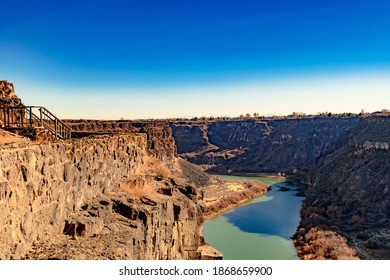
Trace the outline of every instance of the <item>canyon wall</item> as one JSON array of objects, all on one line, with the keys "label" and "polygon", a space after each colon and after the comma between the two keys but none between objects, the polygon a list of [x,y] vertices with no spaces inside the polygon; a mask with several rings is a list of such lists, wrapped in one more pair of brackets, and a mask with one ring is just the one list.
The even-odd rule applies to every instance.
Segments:
[{"label": "canyon wall", "polygon": [[[202,257],[197,249],[203,242],[201,232],[203,220],[203,208],[201,202],[201,193],[190,183],[182,180],[176,181],[156,169],[164,164],[158,158],[174,158],[174,154],[165,149],[161,155],[155,156],[156,146],[149,147],[147,134],[117,134],[82,138],[63,141],[36,143],[15,143],[0,146],[0,226],[2,233],[0,237],[0,259],[155,259],[194,259]],[[142,193],[142,188],[153,189],[150,193]],[[150,166],[153,160],[153,171]]]},{"label": "canyon wall", "polygon": [[175,142],[172,136],[172,132],[167,121],[140,121],[120,120],[116,121],[102,120],[87,120],[82,119],[78,120],[64,120],[73,130],[72,135],[73,138],[83,137],[87,135],[105,134],[128,133],[145,133],[147,138],[147,146],[148,152],[163,161],[170,161],[176,156],[176,147]]},{"label": "canyon wall", "polygon": [[269,120],[221,121],[197,121],[175,122],[170,123],[177,147],[178,154],[192,163],[203,165],[208,172],[217,173],[285,173],[292,174],[296,169],[304,170],[321,160],[347,143],[349,135],[358,122],[359,117],[320,117],[312,118]]},{"label": "canyon wall", "polygon": [[[151,260],[198,259],[205,257],[199,247],[204,247],[202,235],[203,209],[199,200],[200,194],[192,185],[177,185],[175,181],[169,178],[159,178],[157,183],[153,177],[136,176],[131,180],[126,182],[119,188],[112,192],[98,196],[84,203],[80,209],[69,216],[65,221],[64,234],[36,242],[30,252],[26,255],[25,259],[75,259],[102,260],[111,259],[118,260],[122,259]],[[155,189],[149,193],[136,194],[142,187],[135,182],[149,184],[154,182]]]},{"label": "canyon wall", "polygon": [[0,237],[0,259],[19,258],[27,251],[34,240],[45,237],[48,232],[62,232],[65,218],[80,208],[84,202],[100,194],[108,192],[117,184],[136,172],[142,167],[146,151],[146,140],[144,135],[123,135],[111,137],[87,138],[78,140],[38,143],[25,143],[4,145],[0,146],[0,225],[2,233]]},{"label": "canyon wall", "polygon": [[309,185],[301,213],[301,222],[296,239],[301,256],[317,253],[306,245],[310,243],[310,232],[313,228],[330,231],[345,237],[351,246],[356,249],[360,257],[367,259],[390,259],[390,243],[390,198],[389,193],[390,171],[390,117],[373,117],[369,118],[363,118],[352,132],[347,143],[340,149],[318,164],[312,167],[302,180]]}]

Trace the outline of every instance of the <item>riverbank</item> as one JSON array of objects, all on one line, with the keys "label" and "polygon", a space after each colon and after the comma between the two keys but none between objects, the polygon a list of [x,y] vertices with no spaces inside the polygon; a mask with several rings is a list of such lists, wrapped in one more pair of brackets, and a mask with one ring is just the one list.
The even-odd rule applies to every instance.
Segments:
[{"label": "riverbank", "polygon": [[204,219],[206,220],[211,219],[222,213],[234,208],[251,200],[252,199],[264,194],[268,192],[268,186],[263,182],[252,180],[239,180],[214,176],[211,176],[209,184],[204,189],[204,198],[205,206]]},{"label": "riverbank", "polygon": [[[254,177],[269,178],[281,180],[286,180],[284,179],[289,178],[283,173],[273,173],[255,172],[231,172],[229,173],[221,176],[226,176],[249,177]],[[217,173],[205,171],[210,175],[214,175],[217,176],[221,174],[222,173]]]}]

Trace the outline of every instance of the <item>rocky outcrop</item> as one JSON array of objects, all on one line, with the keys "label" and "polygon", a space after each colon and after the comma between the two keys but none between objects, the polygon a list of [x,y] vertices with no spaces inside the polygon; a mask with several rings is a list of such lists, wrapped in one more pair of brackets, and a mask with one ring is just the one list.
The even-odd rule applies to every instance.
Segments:
[{"label": "rocky outcrop", "polygon": [[368,150],[372,149],[379,150],[388,150],[389,148],[389,142],[377,142],[365,141],[362,146],[364,150]]},{"label": "rocky outcrop", "polygon": [[206,121],[170,122],[179,155],[191,162],[199,165],[203,165],[208,172],[219,173],[291,173],[297,169],[307,169],[341,147],[348,142],[348,138],[352,130],[356,125],[359,119],[355,117],[332,117],[322,118],[312,118],[269,120],[220,121]]},{"label": "rocky outcrop", "polygon": [[390,167],[390,152],[388,148],[390,141],[390,117],[374,117],[362,119],[352,133],[348,142],[344,146],[317,165],[312,167],[304,178],[309,187],[301,210],[301,223],[296,238],[297,244],[303,258],[307,252],[304,248],[307,243],[307,234],[314,228],[331,231],[348,239],[348,244],[354,248],[361,258],[390,259],[390,233],[389,229],[390,223],[390,203],[389,188],[390,176],[388,171]]},{"label": "rocky outcrop", "polygon": [[7,105],[12,106],[18,106],[23,105],[20,98],[16,95],[13,84],[5,80],[0,80],[0,102]]},{"label": "rocky outcrop", "polygon": [[[15,114],[11,112],[8,111],[7,106],[23,106],[23,103],[22,103],[20,98],[16,95],[13,84],[5,80],[0,80],[0,128],[3,128],[5,126],[6,122],[12,121],[14,119],[20,119],[21,117],[21,113],[19,112]],[[0,138],[0,142],[1,144],[1,140]]]}]

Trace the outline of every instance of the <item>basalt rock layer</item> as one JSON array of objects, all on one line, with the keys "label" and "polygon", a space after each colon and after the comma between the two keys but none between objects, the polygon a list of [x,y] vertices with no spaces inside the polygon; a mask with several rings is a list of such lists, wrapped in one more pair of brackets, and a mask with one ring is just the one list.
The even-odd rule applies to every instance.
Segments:
[{"label": "basalt rock layer", "polygon": [[129,121],[121,120],[115,121],[93,120],[66,120],[66,123],[73,129],[72,136],[74,138],[83,137],[87,135],[105,134],[128,133],[145,133],[147,137],[147,146],[148,152],[163,161],[172,159],[176,153],[176,148],[172,133],[167,121]]},{"label": "basalt rock layer", "polygon": [[100,194],[108,192],[117,184],[136,172],[142,167],[146,151],[146,138],[142,135],[123,135],[111,137],[88,138],[79,140],[37,143],[23,143],[4,145],[0,146],[0,225],[2,232],[0,239],[0,259],[21,258],[28,250],[34,240],[44,238],[47,233],[62,232],[64,225],[64,221],[67,216],[76,211],[88,200]]},{"label": "basalt rock layer", "polygon": [[111,259],[165,260],[174,259],[197,259],[201,257],[198,247],[202,245],[201,231],[202,213],[201,204],[197,202],[197,190],[192,186],[180,187],[176,186],[168,179],[163,179],[159,183],[155,193],[150,196],[136,197],[125,192],[113,192],[95,197],[84,204],[79,210],[68,217],[63,230],[64,234],[59,238],[52,238],[48,240],[34,242],[33,249],[27,254],[26,259],[92,259],[96,260]]}]

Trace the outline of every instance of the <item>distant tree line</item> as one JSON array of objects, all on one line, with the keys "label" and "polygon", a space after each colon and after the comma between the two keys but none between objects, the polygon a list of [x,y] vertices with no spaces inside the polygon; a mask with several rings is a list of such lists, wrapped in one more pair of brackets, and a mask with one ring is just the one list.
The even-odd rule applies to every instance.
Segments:
[{"label": "distant tree line", "polygon": [[[198,121],[202,122],[209,121],[207,122],[218,121],[233,121],[256,120],[270,120],[293,119],[327,118],[334,117],[355,117],[359,116],[363,117],[382,116],[390,116],[390,110],[386,109],[382,109],[381,111],[377,111],[372,113],[364,112],[364,109],[359,113],[343,112],[345,113],[320,112],[315,113],[317,114],[308,114],[301,112],[294,112],[286,116],[272,115],[274,116],[266,116],[256,112],[251,114],[249,113],[241,114],[237,117],[225,116],[213,116],[189,117],[173,118],[161,119],[160,120],[171,121]],[[150,121],[160,119],[147,119]]]}]

